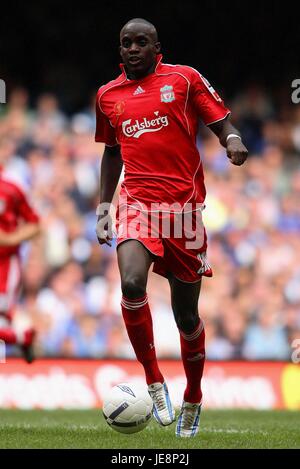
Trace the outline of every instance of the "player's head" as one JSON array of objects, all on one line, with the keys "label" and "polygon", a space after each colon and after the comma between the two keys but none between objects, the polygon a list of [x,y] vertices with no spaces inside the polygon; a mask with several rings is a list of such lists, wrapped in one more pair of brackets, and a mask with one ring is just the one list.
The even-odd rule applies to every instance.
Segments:
[{"label": "player's head", "polygon": [[160,44],[155,26],[146,20],[139,18],[135,18],[126,23],[121,30],[120,35],[120,53],[127,71],[132,78],[142,78],[153,71],[156,63],[156,56],[160,51]]}]

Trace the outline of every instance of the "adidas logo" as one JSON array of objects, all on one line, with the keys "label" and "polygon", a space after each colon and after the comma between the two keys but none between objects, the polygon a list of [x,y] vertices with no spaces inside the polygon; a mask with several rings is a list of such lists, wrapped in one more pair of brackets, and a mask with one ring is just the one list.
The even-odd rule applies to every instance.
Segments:
[{"label": "adidas logo", "polygon": [[137,95],[145,92],[145,90],[140,86],[139,85],[135,91],[134,91],[133,95]]},{"label": "adidas logo", "polygon": [[192,362],[200,360],[204,358],[205,356],[206,355],[202,353],[198,353],[192,357],[188,357],[187,360]]}]

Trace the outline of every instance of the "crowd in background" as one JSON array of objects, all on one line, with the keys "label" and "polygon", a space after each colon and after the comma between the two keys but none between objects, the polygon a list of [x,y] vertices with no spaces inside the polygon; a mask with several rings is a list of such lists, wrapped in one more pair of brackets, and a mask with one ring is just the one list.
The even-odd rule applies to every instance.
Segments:
[{"label": "crowd in background", "polygon": [[[212,279],[204,278],[198,310],[206,325],[207,359],[291,359],[293,340],[300,337],[300,107],[284,100],[278,105],[262,87],[252,84],[227,104],[233,110],[233,121],[241,131],[250,152],[249,160],[241,168],[231,165],[216,137],[204,127],[200,128],[198,144],[204,164],[207,192],[206,208],[203,215],[209,238],[208,257],[215,273]],[[96,217],[95,212],[99,198],[99,171],[103,145],[94,143],[95,118],[94,105],[70,117],[61,112],[55,95],[42,94],[31,109],[26,90],[19,88],[10,93],[8,104],[0,108],[0,159],[5,161],[5,173],[23,187],[41,217],[43,235],[22,247],[24,271],[22,292],[17,310],[17,320],[31,319],[37,332],[35,348],[38,356],[91,357],[134,357],[123,323],[120,306],[121,293],[114,241],[112,247],[98,245],[95,233]],[[172,314],[167,280],[151,272],[148,293],[153,319],[158,357],[180,357],[179,337]]]}]

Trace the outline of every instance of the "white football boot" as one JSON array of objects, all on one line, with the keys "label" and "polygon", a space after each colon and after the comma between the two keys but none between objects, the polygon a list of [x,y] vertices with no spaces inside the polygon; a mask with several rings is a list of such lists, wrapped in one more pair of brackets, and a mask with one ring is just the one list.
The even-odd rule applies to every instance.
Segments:
[{"label": "white football boot", "polygon": [[168,390],[166,383],[161,383],[157,382],[159,383],[154,383],[148,386],[148,391],[152,399],[153,403],[153,414],[155,418],[160,425],[165,426],[170,425],[175,419],[175,410],[171,402]]},{"label": "white football boot", "polygon": [[200,416],[202,403],[190,403],[183,401],[179,417],[177,423],[175,432],[177,437],[194,437],[198,433],[200,420]]}]

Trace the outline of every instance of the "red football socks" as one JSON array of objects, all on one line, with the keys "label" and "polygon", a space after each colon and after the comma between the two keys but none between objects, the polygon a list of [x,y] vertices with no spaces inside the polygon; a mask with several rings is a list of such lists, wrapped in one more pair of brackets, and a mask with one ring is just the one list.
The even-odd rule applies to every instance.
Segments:
[{"label": "red football socks", "polygon": [[181,354],[187,380],[187,386],[184,393],[184,401],[191,403],[199,403],[202,399],[201,382],[205,359],[205,334],[203,321],[202,323],[202,319],[192,333],[186,334],[181,330],[180,332]]},{"label": "red football socks", "polygon": [[135,352],[138,361],[143,365],[145,372],[147,384],[152,384],[156,382],[164,383],[164,379],[158,367],[154,343],[152,319],[147,296],[146,294],[144,297],[137,299],[130,299],[123,297],[121,302],[122,312],[128,335]]}]

